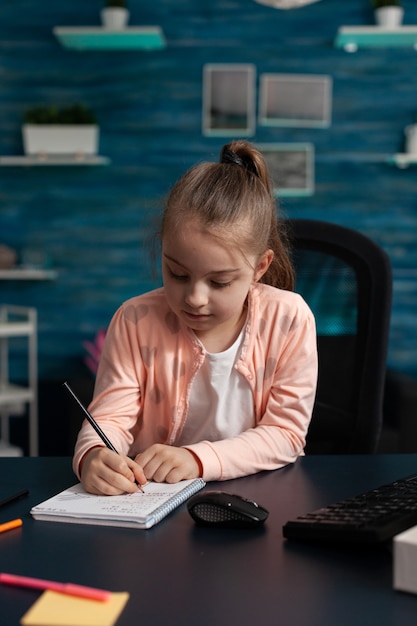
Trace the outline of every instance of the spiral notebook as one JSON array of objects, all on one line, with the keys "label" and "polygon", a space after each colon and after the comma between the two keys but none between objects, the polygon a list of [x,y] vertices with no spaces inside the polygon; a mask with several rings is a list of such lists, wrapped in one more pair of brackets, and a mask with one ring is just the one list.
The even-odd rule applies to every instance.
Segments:
[{"label": "spiral notebook", "polygon": [[32,508],[30,513],[37,520],[96,525],[116,526],[143,529],[150,528],[159,522],[194,494],[203,488],[206,484],[202,478],[180,481],[174,484],[150,482],[143,486],[143,493],[139,489],[136,493],[111,496],[94,495],[86,492],[80,484],[74,485]]}]

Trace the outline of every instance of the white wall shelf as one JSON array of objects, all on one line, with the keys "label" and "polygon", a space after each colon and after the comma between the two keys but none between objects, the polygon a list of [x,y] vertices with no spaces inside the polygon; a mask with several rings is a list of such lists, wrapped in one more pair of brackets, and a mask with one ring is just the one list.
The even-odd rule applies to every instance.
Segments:
[{"label": "white wall shelf", "polygon": [[53,32],[63,47],[80,50],[135,50],[133,49],[152,50],[161,49],[166,47],[166,42],[160,26],[128,27],[118,31],[106,29],[101,27],[74,27],[58,26],[53,29]]},{"label": "white wall shelf", "polygon": [[0,166],[92,166],[107,165],[111,162],[109,158],[103,156],[89,155],[55,155],[42,154],[30,156],[25,155],[9,156],[0,156]]},{"label": "white wall shelf", "polygon": [[57,278],[58,274],[56,270],[50,270],[34,268],[24,268],[17,267],[8,270],[4,269],[0,269],[0,280],[35,280],[39,281],[48,280],[54,280]]},{"label": "white wall shelf", "polygon": [[339,28],[335,42],[335,47],[342,48],[347,52],[356,52],[359,48],[382,47],[407,47],[417,49],[417,25],[404,26],[393,29],[389,29],[378,26],[343,26]]},{"label": "white wall shelf", "polygon": [[417,154],[401,153],[397,153],[388,158],[387,162],[392,165],[396,166],[403,169],[413,165],[417,165]]}]

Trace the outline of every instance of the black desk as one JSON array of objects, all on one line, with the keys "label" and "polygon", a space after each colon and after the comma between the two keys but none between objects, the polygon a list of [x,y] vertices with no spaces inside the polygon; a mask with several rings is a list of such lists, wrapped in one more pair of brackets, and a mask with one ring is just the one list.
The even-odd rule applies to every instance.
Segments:
[{"label": "black desk", "polygon": [[[304,512],[415,472],[417,468],[417,455],[344,456],[310,456],[299,460],[294,466],[225,483],[210,483],[207,488],[218,488],[256,500],[270,510],[270,516],[263,531],[231,531],[196,528],[184,505],[151,530],[137,530],[33,521],[28,513],[29,508],[75,482],[69,458],[0,458],[0,494],[29,487],[30,496],[0,510],[0,523],[16,517],[23,517],[23,527],[0,535],[0,571],[89,585],[117,591],[130,591],[131,597],[116,626],[278,626],[351,626],[357,624],[415,626],[417,615],[417,596],[394,591],[392,587],[392,556],[387,548],[372,551],[365,549],[346,550],[287,542],[282,537],[282,526],[288,519]],[[0,586],[1,625],[16,626],[23,614],[40,594],[33,591]]]}]

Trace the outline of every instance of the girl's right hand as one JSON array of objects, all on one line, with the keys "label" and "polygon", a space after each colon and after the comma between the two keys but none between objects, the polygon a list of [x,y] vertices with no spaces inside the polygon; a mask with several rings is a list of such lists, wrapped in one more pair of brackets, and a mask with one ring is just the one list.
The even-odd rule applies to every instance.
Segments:
[{"label": "girl's right hand", "polygon": [[128,457],[117,453],[105,447],[95,447],[84,455],[81,470],[81,483],[85,491],[98,495],[119,495],[125,493],[133,493],[137,491],[138,487],[135,481],[140,485],[144,485],[147,481],[142,468],[134,461]]}]

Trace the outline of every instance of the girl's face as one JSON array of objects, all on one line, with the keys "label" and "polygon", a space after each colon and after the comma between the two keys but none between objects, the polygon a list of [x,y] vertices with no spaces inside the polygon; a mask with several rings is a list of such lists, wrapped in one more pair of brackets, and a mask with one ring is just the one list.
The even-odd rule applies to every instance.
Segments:
[{"label": "girl's face", "polygon": [[235,246],[231,245],[207,232],[202,232],[197,222],[194,221],[181,231],[170,231],[164,235],[162,243],[162,270],[165,293],[169,306],[195,333],[210,352],[219,352],[228,348],[238,336],[246,318],[245,303],[251,283],[258,281],[268,268],[274,253],[269,249],[259,259],[254,255],[243,255]]}]

